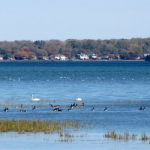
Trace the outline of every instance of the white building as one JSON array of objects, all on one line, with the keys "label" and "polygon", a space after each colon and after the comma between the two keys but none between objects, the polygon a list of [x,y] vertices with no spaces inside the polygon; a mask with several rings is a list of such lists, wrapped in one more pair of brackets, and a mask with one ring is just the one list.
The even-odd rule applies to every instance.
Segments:
[{"label": "white building", "polygon": [[54,60],[66,60],[66,56],[61,54],[59,54],[51,56],[51,59]]},{"label": "white building", "polygon": [[0,56],[0,61],[4,59],[2,58],[4,57]]},{"label": "white building", "polygon": [[88,57],[91,59],[96,60],[97,59],[97,55],[96,54],[92,54]]},{"label": "white building", "polygon": [[81,53],[82,54],[77,54],[77,58],[81,60],[85,60],[89,59],[89,56],[85,54]]},{"label": "white building", "polygon": [[150,54],[143,54],[144,59],[145,57],[150,55]]}]

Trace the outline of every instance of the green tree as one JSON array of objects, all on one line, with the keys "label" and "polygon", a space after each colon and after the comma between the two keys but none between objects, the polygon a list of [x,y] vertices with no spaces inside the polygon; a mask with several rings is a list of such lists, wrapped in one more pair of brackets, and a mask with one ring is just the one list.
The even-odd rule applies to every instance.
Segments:
[{"label": "green tree", "polygon": [[42,56],[48,56],[48,55],[47,51],[41,49],[37,49],[39,50],[35,50],[37,51],[35,52],[37,57]]}]

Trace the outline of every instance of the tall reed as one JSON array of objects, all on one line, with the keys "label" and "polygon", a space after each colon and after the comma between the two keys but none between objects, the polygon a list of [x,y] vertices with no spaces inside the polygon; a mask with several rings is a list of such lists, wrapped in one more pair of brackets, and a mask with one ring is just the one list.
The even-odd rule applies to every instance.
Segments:
[{"label": "tall reed", "polygon": [[76,122],[62,121],[64,122],[56,121],[48,121],[32,120],[0,120],[0,132],[20,132],[18,133],[25,132],[36,132],[34,133],[39,132],[50,133],[59,132],[66,128],[70,128],[77,129],[79,128],[79,124]]}]

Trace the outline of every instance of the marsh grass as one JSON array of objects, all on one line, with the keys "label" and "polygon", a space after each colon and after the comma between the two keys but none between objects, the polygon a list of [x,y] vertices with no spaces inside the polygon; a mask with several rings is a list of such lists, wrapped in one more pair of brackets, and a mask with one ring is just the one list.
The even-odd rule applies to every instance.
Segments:
[{"label": "marsh grass", "polygon": [[123,133],[125,134],[117,134],[117,133],[113,131],[114,132],[109,132],[103,136],[106,138],[110,138],[116,140],[124,141],[135,140],[137,139],[137,135],[135,134]]},{"label": "marsh grass", "polygon": [[62,130],[66,129],[70,129],[70,128],[74,129],[78,129],[79,128],[79,124],[77,122],[65,121],[61,122],[57,121],[48,121],[32,120],[0,120],[0,132],[16,132],[20,133],[29,132],[38,133],[36,132],[50,133],[54,133],[54,132],[58,133],[62,132]]},{"label": "marsh grass", "polygon": [[150,140],[150,136],[149,138],[144,132],[141,136],[141,140],[144,141]]},{"label": "marsh grass", "polygon": [[137,139],[140,140],[145,141],[149,141],[149,145],[150,143],[150,137],[148,136],[144,133],[142,135],[138,136],[138,135],[133,133],[133,134],[126,133],[122,134],[117,134],[117,133],[113,131],[114,132],[109,132],[104,135],[105,138],[110,138],[116,140],[122,141],[137,140]]},{"label": "marsh grass", "polygon": [[82,138],[85,136],[83,134],[79,135],[71,132],[70,131],[66,131],[64,132],[60,132],[59,134],[60,138],[61,139],[57,141],[64,142],[71,142],[75,141],[76,138]]},{"label": "marsh grass", "polygon": [[70,132],[67,132],[62,135],[64,136],[61,136],[61,140],[59,141],[64,142],[70,142],[74,141],[74,135],[69,133]]}]

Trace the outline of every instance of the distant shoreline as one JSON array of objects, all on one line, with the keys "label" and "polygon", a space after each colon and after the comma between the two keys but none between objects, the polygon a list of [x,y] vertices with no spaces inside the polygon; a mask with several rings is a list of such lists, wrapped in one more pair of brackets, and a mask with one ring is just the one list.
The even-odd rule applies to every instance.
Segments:
[{"label": "distant shoreline", "polygon": [[143,59],[141,60],[0,60],[0,62],[128,62],[132,61],[134,62],[138,61],[136,62],[142,62],[146,60]]}]

